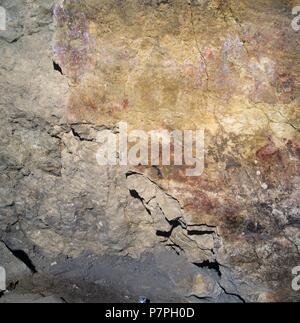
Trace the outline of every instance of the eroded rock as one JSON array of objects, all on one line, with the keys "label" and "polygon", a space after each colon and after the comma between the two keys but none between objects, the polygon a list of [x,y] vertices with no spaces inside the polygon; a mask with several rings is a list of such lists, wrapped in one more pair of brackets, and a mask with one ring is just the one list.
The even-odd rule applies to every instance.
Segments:
[{"label": "eroded rock", "polygon": [[[85,254],[129,256],[136,259],[157,247],[164,247],[170,256],[159,264],[178,288],[178,293],[188,301],[279,301],[300,299],[291,288],[292,268],[299,265],[299,157],[299,39],[290,26],[292,5],[290,1],[189,1],[100,1],[66,1],[44,1],[41,5],[34,2],[2,1],[1,5],[7,7],[10,20],[7,31],[0,34],[0,148],[0,238],[15,250],[26,250],[30,256],[37,257],[37,266],[46,270],[47,264],[66,257],[76,258]],[[96,159],[98,147],[97,134],[102,131],[117,132],[118,121],[126,121],[131,129],[153,130],[158,129],[205,129],[205,171],[200,177],[186,177],[184,167],[127,167],[99,166]]]}]

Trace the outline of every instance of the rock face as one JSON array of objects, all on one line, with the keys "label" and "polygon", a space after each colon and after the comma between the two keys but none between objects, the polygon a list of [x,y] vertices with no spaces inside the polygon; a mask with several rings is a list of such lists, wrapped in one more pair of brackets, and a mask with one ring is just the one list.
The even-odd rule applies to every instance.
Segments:
[{"label": "rock face", "polygon": [[15,285],[19,280],[31,275],[31,272],[27,266],[21,261],[14,256],[6,247],[3,243],[0,243],[0,251],[1,257],[0,261],[1,271],[0,276],[4,286],[1,285],[0,290],[0,292],[2,292],[9,288],[11,286]]},{"label": "rock face", "polygon": [[[34,1],[0,1],[0,6],[6,8],[8,19],[7,30],[0,33],[0,178],[0,238],[11,250],[22,250],[30,256],[38,271],[48,271],[50,263],[90,256],[128,257],[139,260],[147,253],[153,254],[155,267],[172,281],[174,293],[185,301],[300,301],[299,294],[291,289],[292,268],[300,264],[300,163],[299,110],[300,78],[299,35],[291,27],[293,1],[207,0],[101,0]],[[96,138],[104,132],[118,133],[117,123],[126,121],[130,129],[156,130],[161,129],[205,129],[205,170],[201,176],[187,178],[184,166],[99,166],[96,155],[100,145]]]}]

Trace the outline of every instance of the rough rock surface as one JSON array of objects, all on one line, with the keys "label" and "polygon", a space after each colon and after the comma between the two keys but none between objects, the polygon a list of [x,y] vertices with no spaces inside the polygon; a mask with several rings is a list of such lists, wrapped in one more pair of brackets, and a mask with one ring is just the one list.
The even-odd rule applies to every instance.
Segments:
[{"label": "rough rock surface", "polygon": [[[141,272],[135,272],[137,280],[153,276],[144,292],[154,299],[167,300],[167,296],[155,288],[155,281],[164,281],[171,300],[194,301],[278,301],[299,300],[299,294],[291,290],[292,268],[300,264],[300,163],[299,111],[300,77],[299,36],[291,27],[293,1],[261,0],[123,0],[88,0],[42,1],[0,0],[0,6],[6,7],[8,19],[7,31],[0,33],[0,238],[12,250],[21,250],[30,258],[38,272],[51,273],[53,263],[70,271],[81,268],[80,262],[91,257],[118,257],[121,267],[129,258],[128,277],[132,274],[131,266],[142,266]],[[205,171],[200,177],[185,177],[185,167],[127,167],[99,166],[95,157],[99,146],[97,135],[104,131],[118,132],[116,126],[119,121],[126,121],[131,129],[205,129]],[[131,286],[118,286],[107,269],[98,265],[104,276],[90,274],[88,283],[101,284],[107,279],[111,279],[110,287],[120,290],[133,288],[131,296],[142,292],[133,286],[135,281],[131,276]],[[85,281],[83,277],[93,266],[93,261],[90,267],[77,273],[77,279]],[[119,281],[118,270],[113,271]]]},{"label": "rough rock surface", "polygon": [[8,289],[15,286],[18,282],[18,281],[27,277],[31,275],[32,274],[31,270],[27,267],[25,263],[21,261],[12,254],[3,243],[0,243],[0,254],[1,256],[0,261],[0,265],[3,269],[1,274],[4,275],[4,280],[2,276],[1,278],[1,282],[3,280],[5,286],[3,286],[3,290],[2,291],[0,287],[0,292],[3,292]]}]

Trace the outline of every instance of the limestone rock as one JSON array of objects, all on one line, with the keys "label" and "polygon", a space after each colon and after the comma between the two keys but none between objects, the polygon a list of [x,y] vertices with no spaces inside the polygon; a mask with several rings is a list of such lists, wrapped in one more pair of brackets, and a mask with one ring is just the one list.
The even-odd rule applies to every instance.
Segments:
[{"label": "limestone rock", "polygon": [[[26,278],[26,276],[30,276],[32,274],[31,270],[27,267],[25,263],[21,261],[12,254],[2,242],[0,242],[0,253],[1,257],[0,257],[1,277],[1,283],[3,283],[3,286],[1,285],[2,291],[7,289],[12,285],[16,284],[20,280]],[[5,288],[2,288],[5,284]]]},{"label": "limestone rock", "polygon": [[[8,21],[7,30],[0,33],[0,239],[13,250],[24,250],[35,262],[38,270],[49,270],[49,264],[64,259],[106,255],[139,259],[156,248],[163,247],[169,256],[161,257],[159,265],[172,280],[178,294],[188,301],[276,301],[299,300],[299,295],[291,289],[292,268],[299,265],[300,203],[299,71],[299,38],[291,27],[293,1],[209,0],[205,1],[83,0],[49,0],[38,3],[34,1],[0,0],[0,5],[7,9]],[[205,170],[200,177],[186,177],[186,166],[100,166],[96,158],[99,147],[98,135],[106,131],[117,134],[119,121],[127,122],[130,130],[140,129],[147,131],[160,129],[205,130]]]}]

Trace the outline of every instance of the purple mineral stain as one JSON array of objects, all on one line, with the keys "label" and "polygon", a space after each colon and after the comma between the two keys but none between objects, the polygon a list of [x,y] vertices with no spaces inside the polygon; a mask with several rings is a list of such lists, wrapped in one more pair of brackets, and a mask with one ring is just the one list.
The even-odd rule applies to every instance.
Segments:
[{"label": "purple mineral stain", "polygon": [[58,37],[59,41],[56,42],[53,47],[54,58],[63,68],[67,75],[68,75],[76,81],[79,81],[91,65],[91,53],[93,46],[89,31],[89,25],[87,15],[82,10],[78,4],[81,3],[77,0],[70,0],[65,6],[59,5],[55,5],[53,12],[55,18],[58,25]]}]

